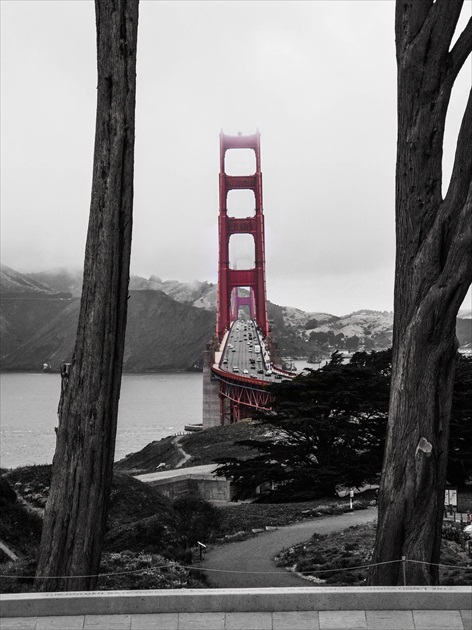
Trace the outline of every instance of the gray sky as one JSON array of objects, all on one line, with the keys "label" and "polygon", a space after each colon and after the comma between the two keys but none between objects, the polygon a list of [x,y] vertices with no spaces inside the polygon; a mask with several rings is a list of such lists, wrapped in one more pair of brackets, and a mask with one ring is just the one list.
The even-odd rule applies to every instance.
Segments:
[{"label": "gray sky", "polygon": [[[132,273],[146,277],[154,273],[164,279],[217,281],[217,245],[219,132],[230,134],[260,132],[266,243],[267,298],[278,304],[341,315],[363,308],[393,310],[394,230],[394,180],[396,129],[396,77],[393,0],[187,1],[141,0],[138,36],[135,185]],[[94,3],[90,0],[1,0],[1,97],[2,171],[1,192],[2,262],[22,272],[82,266],[90,201],[96,98],[96,56]],[[444,169],[449,176],[455,142],[470,83],[470,58],[454,89],[448,121]],[[462,27],[471,13],[472,1],[466,0],[461,23]]]}]

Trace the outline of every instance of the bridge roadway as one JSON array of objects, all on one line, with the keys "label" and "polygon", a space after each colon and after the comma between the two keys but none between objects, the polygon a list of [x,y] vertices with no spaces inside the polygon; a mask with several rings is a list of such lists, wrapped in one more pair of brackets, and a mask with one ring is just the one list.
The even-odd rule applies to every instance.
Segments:
[{"label": "bridge roadway", "polygon": [[[289,380],[289,376],[276,368],[274,369],[270,361],[270,357],[254,320],[236,320],[232,325],[226,337],[219,362],[216,366],[219,370],[250,379],[256,383],[261,380],[264,384]],[[259,346],[260,352],[256,351]]]}]

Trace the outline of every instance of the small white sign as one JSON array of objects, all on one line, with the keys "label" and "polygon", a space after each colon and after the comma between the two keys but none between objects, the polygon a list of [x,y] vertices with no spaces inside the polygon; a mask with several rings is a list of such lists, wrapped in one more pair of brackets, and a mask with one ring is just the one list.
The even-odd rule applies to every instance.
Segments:
[{"label": "small white sign", "polygon": [[457,507],[457,489],[455,488],[450,488],[445,490],[445,505]]}]

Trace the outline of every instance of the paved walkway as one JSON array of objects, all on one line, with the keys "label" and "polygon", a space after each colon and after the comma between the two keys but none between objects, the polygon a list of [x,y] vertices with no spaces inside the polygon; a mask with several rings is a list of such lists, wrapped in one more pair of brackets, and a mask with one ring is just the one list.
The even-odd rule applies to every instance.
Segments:
[{"label": "paved walkway", "polygon": [[32,617],[0,618],[0,630],[44,630],[48,629],[67,630],[233,630],[403,630],[470,630],[472,626],[471,611],[444,610],[358,611],[307,611],[285,612],[254,612],[182,613],[116,615],[90,615],[59,617]]},{"label": "paved walkway", "polygon": [[316,533],[326,534],[342,530],[352,526],[374,521],[377,517],[377,508],[372,508],[346,513],[339,516],[313,519],[280,528],[276,530],[259,534],[255,537],[246,540],[213,547],[207,552],[204,562],[200,564],[201,568],[210,570],[207,574],[211,588],[254,588],[310,586],[309,582],[289,572],[284,567],[277,567],[273,561],[274,556],[283,549],[308,540]]},{"label": "paved walkway", "polygon": [[[472,610],[418,610],[303,610],[280,612],[228,612],[182,613],[176,612],[149,614],[84,615],[0,618],[0,630],[177,630],[391,630],[472,630]],[[214,548],[210,551],[202,568],[232,567],[232,570],[271,571],[271,575],[251,574],[213,573],[210,582],[224,588],[260,588],[276,586],[307,586],[307,582],[281,568],[277,570],[271,558],[283,548],[308,539],[316,532],[326,533],[374,520],[378,512],[374,509],[350,513],[335,518],[331,517],[298,523],[240,542]]]}]

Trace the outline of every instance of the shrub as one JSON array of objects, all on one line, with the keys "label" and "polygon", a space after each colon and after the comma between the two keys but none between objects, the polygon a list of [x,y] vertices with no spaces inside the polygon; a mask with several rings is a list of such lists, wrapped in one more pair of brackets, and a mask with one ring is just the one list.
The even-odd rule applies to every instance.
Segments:
[{"label": "shrub", "polygon": [[221,512],[213,505],[209,502],[197,496],[192,496],[188,495],[178,499],[173,502],[173,507],[177,516],[177,524],[180,536],[183,544],[189,547],[195,546],[198,541],[205,543],[217,534],[221,526]]},{"label": "shrub", "polygon": [[446,524],[448,525],[443,525],[442,532],[442,538],[446,540],[453,541],[459,543],[461,542],[461,532],[460,528],[455,526],[451,524]]},{"label": "shrub", "polygon": [[15,593],[32,592],[35,590],[34,585],[34,578],[36,570],[36,561],[31,559],[23,559],[18,561],[2,563],[0,570],[1,574],[10,577],[0,577],[0,592],[5,594],[8,593]]},{"label": "shrub", "polygon": [[172,589],[181,588],[203,588],[202,580],[193,576],[189,571],[177,563],[166,559],[160,555],[139,553],[135,554],[126,552],[122,554],[114,553],[103,554],[100,569],[101,574],[110,574],[100,576],[97,587],[100,590]]}]

